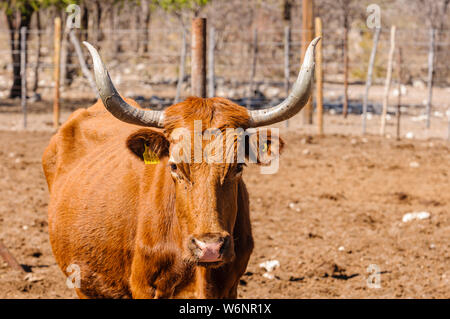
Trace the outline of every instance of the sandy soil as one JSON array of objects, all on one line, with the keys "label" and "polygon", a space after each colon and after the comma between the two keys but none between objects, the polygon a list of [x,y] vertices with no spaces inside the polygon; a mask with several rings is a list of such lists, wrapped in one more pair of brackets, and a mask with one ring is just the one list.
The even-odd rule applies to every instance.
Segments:
[{"label": "sandy soil", "polygon": [[[362,298],[378,297],[399,298],[450,298],[450,181],[450,150],[448,142],[436,139],[399,141],[369,135],[363,138],[359,136],[329,134],[324,137],[318,137],[306,132],[315,130],[313,126],[304,130],[282,129],[281,133],[288,145],[280,161],[280,171],[274,175],[261,175],[257,167],[249,167],[244,174],[250,193],[252,222],[256,246],[246,273],[241,282],[238,296],[245,298],[332,298],[339,297]],[[76,293],[65,286],[65,279],[55,263],[48,240],[47,223],[48,192],[41,166],[41,155],[51,136],[50,128],[46,131],[6,130],[0,130],[0,239],[16,258],[30,273],[24,274],[11,270],[0,258],[0,298],[74,298]],[[370,288],[367,283],[369,275],[367,268],[374,263],[379,270],[381,288]],[[264,277],[265,270],[258,266],[262,261],[279,260],[280,266],[272,272],[273,279]],[[427,211],[432,215],[428,219],[402,222],[403,215],[415,211]],[[44,122],[51,122],[51,115],[35,114],[43,117]],[[346,121],[355,124],[357,118]]]}]

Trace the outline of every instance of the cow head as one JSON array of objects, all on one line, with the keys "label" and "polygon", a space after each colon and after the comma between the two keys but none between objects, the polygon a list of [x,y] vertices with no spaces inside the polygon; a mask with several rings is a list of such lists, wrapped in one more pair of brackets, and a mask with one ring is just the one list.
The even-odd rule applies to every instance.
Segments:
[{"label": "cow head", "polygon": [[127,138],[128,148],[145,162],[145,153],[157,158],[163,163],[175,186],[175,207],[180,227],[186,236],[183,246],[187,257],[201,265],[216,266],[229,261],[234,257],[233,233],[238,207],[238,189],[246,161],[262,164],[268,164],[279,156],[283,144],[282,140],[269,130],[264,133],[254,128],[279,122],[288,119],[299,112],[309,99],[314,68],[314,49],[319,37],[310,44],[298,77],[288,98],[279,105],[265,109],[250,111],[223,98],[214,98],[206,99],[191,97],[185,101],[171,106],[163,112],[136,108],[123,100],[114,87],[105,66],[97,52],[90,44],[85,43],[93,57],[95,74],[99,94],[106,108],[118,119],[125,122],[148,127],[162,128],[163,130],[144,128],[137,131]]}]

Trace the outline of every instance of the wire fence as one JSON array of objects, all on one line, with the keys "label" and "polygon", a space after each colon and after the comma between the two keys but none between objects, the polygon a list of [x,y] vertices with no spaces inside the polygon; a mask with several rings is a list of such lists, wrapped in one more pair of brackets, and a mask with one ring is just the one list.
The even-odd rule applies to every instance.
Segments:
[{"label": "wire fence", "polygon": [[[173,95],[180,69],[180,56],[182,49],[183,29],[151,29],[148,33],[148,39],[143,37],[143,30],[124,29],[112,30],[106,29],[93,36],[77,29],[77,37],[83,40],[87,40],[98,47],[116,85],[126,95],[141,95],[147,98],[156,93],[168,96]],[[284,59],[286,46],[284,29],[258,30],[255,44],[253,30],[243,31],[237,40],[227,33],[215,32],[214,54],[215,84],[217,95],[234,98],[251,94],[248,90],[249,83],[253,81],[257,89],[262,86],[282,88],[284,84],[286,63]],[[397,29],[397,43],[404,51],[404,84],[426,85],[428,69],[428,53],[430,48],[429,29]],[[27,30],[27,68],[28,86],[32,85],[37,73],[38,78],[37,87],[38,92],[53,87],[53,36],[52,28],[43,31]],[[344,42],[343,37],[344,29],[323,29],[323,57],[324,83],[342,84],[344,71],[343,54]],[[349,36],[349,83],[364,83],[372,44],[372,31],[365,29],[351,29]],[[63,85],[65,89],[86,91],[87,96],[94,94],[87,89],[88,85],[81,72],[75,51],[66,34],[62,42]],[[0,35],[0,97],[6,97],[14,80],[13,69],[20,61],[13,62],[11,54],[20,50],[11,50],[13,43],[17,49],[18,37],[14,39],[8,30],[2,29]],[[438,34],[434,72],[434,86],[448,86],[450,82],[450,71],[449,64],[450,30],[443,30]],[[373,83],[382,84],[385,78],[389,43],[389,29],[381,30],[373,76]],[[289,52],[289,79],[291,84],[295,79],[301,62],[302,30],[296,29],[290,31]],[[189,30],[187,30],[185,74],[185,83],[182,89],[182,96],[189,96],[190,52]],[[85,49],[84,51],[86,62],[91,68],[91,61]],[[154,93],[149,88],[156,85],[161,86]],[[279,90],[278,95],[283,96],[285,91]],[[38,41],[40,37],[40,49],[38,54]],[[393,82],[397,81],[394,75]]]}]

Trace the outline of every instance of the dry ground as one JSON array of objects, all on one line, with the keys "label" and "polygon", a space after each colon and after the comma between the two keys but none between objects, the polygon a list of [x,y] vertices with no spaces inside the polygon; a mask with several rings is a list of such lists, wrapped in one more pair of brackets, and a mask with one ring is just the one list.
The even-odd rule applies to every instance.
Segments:
[{"label": "dry ground", "polygon": [[[258,167],[249,167],[244,175],[251,197],[251,215],[256,246],[246,273],[241,282],[238,296],[246,298],[331,298],[340,297],[363,298],[375,297],[404,298],[450,298],[450,145],[443,140],[403,140],[385,139],[375,136],[360,137],[329,134],[322,138],[299,131],[281,129],[287,145],[280,161],[280,171],[274,175],[260,175]],[[12,270],[0,259],[0,298],[74,298],[76,293],[65,286],[65,280],[54,260],[48,240],[47,225],[47,213],[48,193],[41,167],[41,155],[52,133],[48,131],[20,131],[2,130],[0,136],[0,239],[31,273],[31,279]],[[375,263],[380,269],[381,289],[369,288],[367,267]],[[277,259],[281,266],[273,271],[274,279],[262,277],[265,271],[258,266],[260,262]],[[428,211],[432,216],[428,219],[402,223],[402,215],[414,211]],[[45,115],[45,122],[51,122],[51,116]]]}]

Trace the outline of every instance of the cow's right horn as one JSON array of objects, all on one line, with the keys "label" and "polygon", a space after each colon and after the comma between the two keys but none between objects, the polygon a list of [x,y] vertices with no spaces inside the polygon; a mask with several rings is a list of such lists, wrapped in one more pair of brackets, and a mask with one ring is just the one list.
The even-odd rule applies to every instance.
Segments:
[{"label": "cow's right horn", "polygon": [[107,110],[113,115],[121,121],[136,125],[162,128],[164,123],[164,114],[160,111],[146,110],[135,108],[124,101],[115,88],[113,84],[106,68],[96,49],[88,42],[84,41],[83,43],[88,49],[93,59],[95,78],[99,94]]}]

